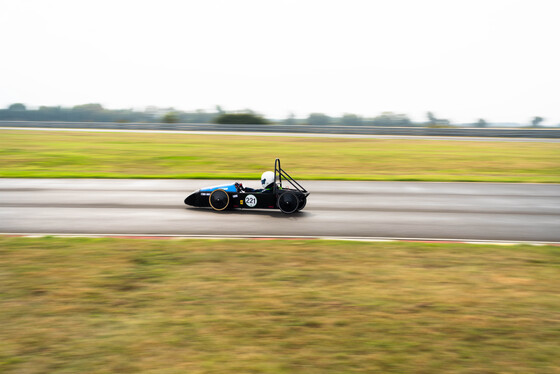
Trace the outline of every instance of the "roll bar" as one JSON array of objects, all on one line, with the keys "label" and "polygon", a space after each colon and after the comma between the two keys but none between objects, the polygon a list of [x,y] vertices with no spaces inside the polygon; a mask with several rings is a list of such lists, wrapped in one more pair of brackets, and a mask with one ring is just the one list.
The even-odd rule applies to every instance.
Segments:
[{"label": "roll bar", "polygon": [[281,167],[280,159],[276,157],[275,162],[275,180],[278,180],[278,184],[274,182],[274,193],[278,188],[278,187],[282,188],[282,177],[291,184],[298,191],[308,195],[308,191],[304,188],[287,173]]}]

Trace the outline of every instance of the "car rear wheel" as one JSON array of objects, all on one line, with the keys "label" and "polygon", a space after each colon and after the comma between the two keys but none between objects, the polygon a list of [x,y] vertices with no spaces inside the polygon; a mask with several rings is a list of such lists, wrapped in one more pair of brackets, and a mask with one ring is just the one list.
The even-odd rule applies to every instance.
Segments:
[{"label": "car rear wheel", "polygon": [[229,203],[229,195],[222,189],[217,189],[212,192],[209,198],[209,201],[210,205],[214,210],[219,211],[226,209]]},{"label": "car rear wheel", "polygon": [[306,197],[304,196],[303,195],[300,199],[297,209],[297,211],[299,211],[303,209],[306,205]]},{"label": "car rear wheel", "polygon": [[281,194],[278,199],[278,206],[283,213],[289,214],[293,213],[298,209],[299,201],[298,197],[292,192],[286,192],[282,194]]}]

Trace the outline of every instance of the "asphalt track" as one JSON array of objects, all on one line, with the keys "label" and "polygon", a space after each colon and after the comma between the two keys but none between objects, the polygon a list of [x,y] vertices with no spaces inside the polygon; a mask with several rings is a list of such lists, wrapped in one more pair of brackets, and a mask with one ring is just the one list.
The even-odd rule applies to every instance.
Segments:
[{"label": "asphalt track", "polygon": [[[274,210],[240,210],[220,212],[184,206],[183,200],[188,194],[199,187],[222,184],[226,181],[192,180],[116,180],[72,179],[0,179],[0,232],[7,233],[182,235],[195,236],[286,236],[366,238],[433,239],[500,241],[560,242],[560,184],[439,183],[417,182],[357,182],[335,181],[301,181],[311,193],[305,211],[290,216]],[[257,187],[259,181],[243,181],[246,186]]]}]

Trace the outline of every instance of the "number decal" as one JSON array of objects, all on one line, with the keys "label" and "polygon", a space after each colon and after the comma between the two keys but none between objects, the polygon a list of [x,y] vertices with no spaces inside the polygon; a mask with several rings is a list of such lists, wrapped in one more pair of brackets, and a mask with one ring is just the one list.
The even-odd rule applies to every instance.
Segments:
[{"label": "number decal", "polygon": [[245,204],[249,207],[255,207],[257,204],[257,198],[253,195],[249,195],[245,197]]}]

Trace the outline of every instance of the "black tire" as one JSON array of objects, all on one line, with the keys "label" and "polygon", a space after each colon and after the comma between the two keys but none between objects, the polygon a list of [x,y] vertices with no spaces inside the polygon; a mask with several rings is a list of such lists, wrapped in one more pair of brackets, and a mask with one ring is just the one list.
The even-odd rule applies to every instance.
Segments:
[{"label": "black tire", "polygon": [[229,204],[229,196],[225,190],[221,189],[217,189],[212,192],[209,198],[209,201],[210,205],[214,210],[219,211],[226,209]]},{"label": "black tire", "polygon": [[299,200],[297,196],[292,192],[286,192],[282,194],[281,194],[278,199],[278,206],[283,213],[290,214],[295,212],[298,208],[299,204]]},{"label": "black tire", "polygon": [[306,205],[306,197],[304,196],[303,195],[300,199],[297,209],[297,211],[301,211]]}]

